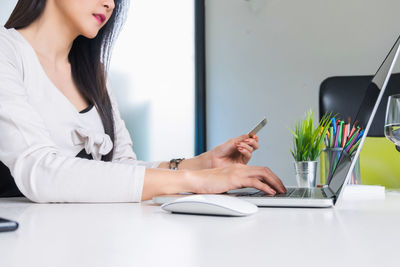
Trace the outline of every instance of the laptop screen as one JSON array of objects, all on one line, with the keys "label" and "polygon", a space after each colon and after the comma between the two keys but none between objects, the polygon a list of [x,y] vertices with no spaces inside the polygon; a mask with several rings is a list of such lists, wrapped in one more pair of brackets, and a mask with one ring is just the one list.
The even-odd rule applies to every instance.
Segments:
[{"label": "laptop screen", "polygon": [[346,156],[342,153],[339,162],[330,179],[329,188],[337,197],[346,181],[347,176],[351,175],[353,169],[362,147],[378,107],[380,103],[397,58],[399,52],[400,38],[399,37],[368,86],[356,116],[355,121],[357,121],[361,129],[365,129],[363,136],[355,154],[353,158]]}]

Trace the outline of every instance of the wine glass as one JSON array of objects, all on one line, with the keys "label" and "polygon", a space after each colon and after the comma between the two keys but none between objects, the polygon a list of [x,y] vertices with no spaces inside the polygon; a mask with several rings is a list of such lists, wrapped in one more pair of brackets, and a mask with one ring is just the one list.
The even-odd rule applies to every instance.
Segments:
[{"label": "wine glass", "polygon": [[400,152],[400,94],[395,95],[389,96],[387,105],[385,123],[384,130],[386,138],[392,142],[396,145],[396,149]]}]

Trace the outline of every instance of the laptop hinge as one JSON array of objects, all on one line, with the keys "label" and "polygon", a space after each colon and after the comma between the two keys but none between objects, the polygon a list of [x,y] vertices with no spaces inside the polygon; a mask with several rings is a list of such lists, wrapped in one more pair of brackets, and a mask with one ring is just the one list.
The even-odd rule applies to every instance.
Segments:
[{"label": "laptop hinge", "polygon": [[322,189],[325,194],[327,197],[328,198],[335,198],[335,194],[334,193],[329,187],[330,186],[325,186],[327,187],[323,187]]}]

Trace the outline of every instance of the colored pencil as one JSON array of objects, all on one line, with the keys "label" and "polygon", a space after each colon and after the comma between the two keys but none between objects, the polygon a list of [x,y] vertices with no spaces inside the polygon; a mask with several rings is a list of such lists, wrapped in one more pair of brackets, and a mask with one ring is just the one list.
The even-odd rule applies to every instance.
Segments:
[{"label": "colored pencil", "polygon": [[[352,133],[351,136],[349,140],[347,142],[345,146],[347,149],[348,146],[354,138],[356,134],[357,133],[353,131],[353,135]],[[361,128],[357,127],[357,131]]]},{"label": "colored pencil", "polygon": [[352,136],[356,130],[357,128],[356,129],[358,122],[359,121],[355,121],[355,123],[354,123],[351,131],[349,135],[350,136]]},{"label": "colored pencil", "polygon": [[336,119],[334,118],[332,118],[332,125],[333,129],[333,133],[336,137]]},{"label": "colored pencil", "polygon": [[342,138],[343,134],[343,130],[344,122],[342,121],[340,121],[339,128],[339,132],[338,143],[338,147],[341,147],[342,146],[343,136]]},{"label": "colored pencil", "polygon": [[365,131],[366,130],[362,130],[360,134],[358,135],[357,140],[359,140],[363,135]]},{"label": "colored pencil", "polygon": [[344,131],[342,144],[342,148],[344,148],[345,145],[347,140],[349,128],[350,127],[349,124],[345,124],[344,127]]},{"label": "colored pencil", "polygon": [[352,147],[349,151],[349,155],[351,155],[358,147],[361,141],[361,139],[358,139],[358,140]]},{"label": "colored pencil", "polygon": [[353,136],[353,137],[350,142],[350,144],[346,146],[345,151],[348,152],[352,146],[356,141],[357,140],[357,136],[361,133],[359,132],[360,128],[359,127],[357,131]]}]

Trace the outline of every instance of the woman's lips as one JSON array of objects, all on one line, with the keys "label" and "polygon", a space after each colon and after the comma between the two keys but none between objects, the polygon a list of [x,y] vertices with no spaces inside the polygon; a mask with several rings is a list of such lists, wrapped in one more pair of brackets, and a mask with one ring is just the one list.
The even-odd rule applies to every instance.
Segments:
[{"label": "woman's lips", "polygon": [[93,14],[93,15],[101,25],[105,20],[106,18],[106,16],[102,14]]}]

